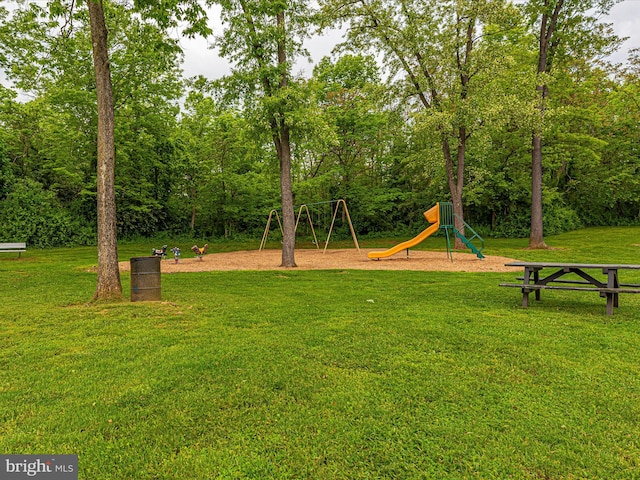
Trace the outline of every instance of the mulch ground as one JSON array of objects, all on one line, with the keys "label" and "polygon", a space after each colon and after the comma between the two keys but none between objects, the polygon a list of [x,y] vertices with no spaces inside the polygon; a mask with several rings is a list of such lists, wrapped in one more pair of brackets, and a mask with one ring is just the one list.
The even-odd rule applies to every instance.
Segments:
[{"label": "mulch ground", "polygon": [[[405,251],[390,257],[377,260],[367,258],[367,253],[374,249],[360,249],[360,253],[355,249],[336,249],[323,251],[314,249],[296,249],[295,257],[298,270],[334,270],[338,269],[375,270],[459,271],[464,272],[507,272],[518,271],[518,268],[506,267],[504,264],[515,260],[510,258],[497,256],[487,256],[483,259],[478,259],[474,254],[453,252],[453,263],[447,256],[446,252],[420,251],[410,251],[408,258]],[[250,270],[291,270],[280,266],[281,262],[281,250],[254,250],[223,253],[209,253],[200,260],[194,256],[190,257],[190,253],[179,259],[177,264],[170,256],[160,264],[163,273],[211,271]],[[130,270],[130,262],[120,262],[120,271]]]}]

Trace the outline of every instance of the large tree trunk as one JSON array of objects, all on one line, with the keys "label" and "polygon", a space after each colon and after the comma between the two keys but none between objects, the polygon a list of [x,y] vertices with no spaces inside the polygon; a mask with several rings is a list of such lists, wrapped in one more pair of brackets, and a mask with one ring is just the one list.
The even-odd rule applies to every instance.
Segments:
[{"label": "large tree trunk", "polygon": [[[542,186],[542,135],[548,90],[546,83],[542,82],[536,87],[539,97],[539,105],[540,125],[535,127],[532,136],[532,164],[531,221],[529,247],[538,249],[547,247],[544,241],[543,221]],[[559,0],[553,5],[552,0],[545,0],[545,9],[542,13],[539,36],[539,51],[537,71],[539,80],[545,74],[551,72],[552,60],[553,56],[550,51],[552,47],[552,41],[557,25],[560,12],[564,5],[564,0]],[[549,10],[552,5],[553,9]]]},{"label": "large tree trunk", "polygon": [[98,243],[98,268],[97,285],[93,300],[122,300],[122,291],[118,263],[116,217],[115,190],[114,186],[115,178],[114,115],[112,90],[108,52],[107,35],[102,1],[89,0],[87,3],[90,17],[98,112],[97,163],[97,199]]},{"label": "large tree trunk", "polygon": [[277,144],[277,149],[280,162],[281,195],[282,207],[283,238],[282,245],[282,267],[296,267],[295,256],[295,217],[293,205],[293,199],[291,175],[291,152],[290,145],[289,130],[286,125],[282,125],[280,135]]},{"label": "large tree trunk", "polygon": [[[546,94],[547,90],[544,85],[538,85],[537,90],[540,102],[538,106],[540,119],[540,125],[534,128],[532,136],[531,189],[531,222],[530,229],[529,248],[538,249],[547,247],[544,241],[543,220],[542,189],[542,132],[544,121]],[[540,46],[538,68],[538,77],[547,70],[548,39],[543,34],[546,23],[543,19],[540,41]]]},{"label": "large tree trunk", "polygon": [[[293,199],[291,175],[291,156],[290,133],[285,117],[284,112],[280,112],[280,118],[276,120],[277,132],[273,132],[280,165],[281,193],[283,230],[282,253],[282,267],[296,267],[295,258],[295,216],[293,206]],[[286,37],[285,30],[285,15],[283,11],[277,14],[277,27],[279,32],[278,39],[278,64],[282,70],[280,88],[285,90],[287,83],[286,52],[284,42]]]},{"label": "large tree trunk", "polygon": [[[464,181],[465,151],[466,140],[463,127],[460,130],[460,139],[457,154],[457,165],[455,168],[453,162],[448,139],[445,134],[442,141],[442,148],[444,156],[449,189],[451,194],[454,213],[454,226],[463,236],[465,231],[464,226],[463,195]],[[461,239],[456,236],[454,246],[455,249],[464,249],[465,247]]]},{"label": "large tree trunk", "polygon": [[540,134],[534,133],[532,137],[532,166],[531,170],[532,176],[531,188],[532,186],[531,197],[531,222],[530,229],[529,248],[538,249],[547,247],[544,241],[543,226],[542,188],[542,138]]}]

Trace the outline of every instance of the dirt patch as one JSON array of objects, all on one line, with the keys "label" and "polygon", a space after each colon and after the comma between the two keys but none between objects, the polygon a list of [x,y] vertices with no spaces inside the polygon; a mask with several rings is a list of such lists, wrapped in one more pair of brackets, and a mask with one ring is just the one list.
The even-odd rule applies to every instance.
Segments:
[{"label": "dirt patch", "polygon": [[[465,272],[515,272],[519,268],[507,267],[504,264],[515,260],[508,257],[488,256],[484,259],[478,259],[474,254],[454,252],[452,263],[445,252],[421,251],[410,251],[408,258],[405,251],[390,257],[378,260],[369,259],[366,253],[375,249],[361,249],[359,254],[356,249],[336,249],[327,251],[308,249],[296,249],[295,256],[298,270],[333,270],[337,269],[374,270],[460,271]],[[170,257],[162,261],[162,273],[212,271],[249,270],[290,270],[281,266],[281,250],[255,250],[224,253],[209,253],[200,260],[196,258],[181,258],[177,264]],[[130,262],[120,262],[120,271],[130,270]]]}]

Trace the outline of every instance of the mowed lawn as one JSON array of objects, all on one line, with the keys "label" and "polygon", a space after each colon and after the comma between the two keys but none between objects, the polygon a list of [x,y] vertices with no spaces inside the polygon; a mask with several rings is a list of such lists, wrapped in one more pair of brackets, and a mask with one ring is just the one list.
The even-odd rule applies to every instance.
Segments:
[{"label": "mowed lawn", "polygon": [[[523,310],[520,291],[497,286],[515,280],[515,273],[331,271],[214,272],[162,275],[162,302],[89,304],[96,283],[94,248],[30,250],[19,260],[7,254],[0,255],[0,452],[78,454],[81,479],[465,479],[640,479],[640,295],[622,295],[614,316],[605,316],[605,300],[590,292],[543,292],[542,300]],[[533,260],[640,263],[640,228],[586,229],[546,239],[553,250],[526,251],[526,240],[487,240],[486,254]],[[147,253],[148,245],[125,244],[120,247],[121,260]],[[442,248],[444,239],[429,239],[424,248]],[[640,273],[625,275],[624,281],[640,283]],[[121,275],[128,298],[129,273]]]}]

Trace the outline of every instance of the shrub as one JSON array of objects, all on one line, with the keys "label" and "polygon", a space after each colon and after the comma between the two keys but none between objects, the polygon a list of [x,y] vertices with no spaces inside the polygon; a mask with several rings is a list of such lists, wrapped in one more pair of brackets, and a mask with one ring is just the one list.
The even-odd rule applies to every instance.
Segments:
[{"label": "shrub", "polygon": [[33,247],[51,247],[90,242],[93,238],[92,228],[83,226],[66,211],[60,205],[54,193],[43,189],[41,183],[28,179],[15,182],[8,194],[0,203],[0,216],[3,220],[0,226],[0,239],[4,241],[23,241]]}]

